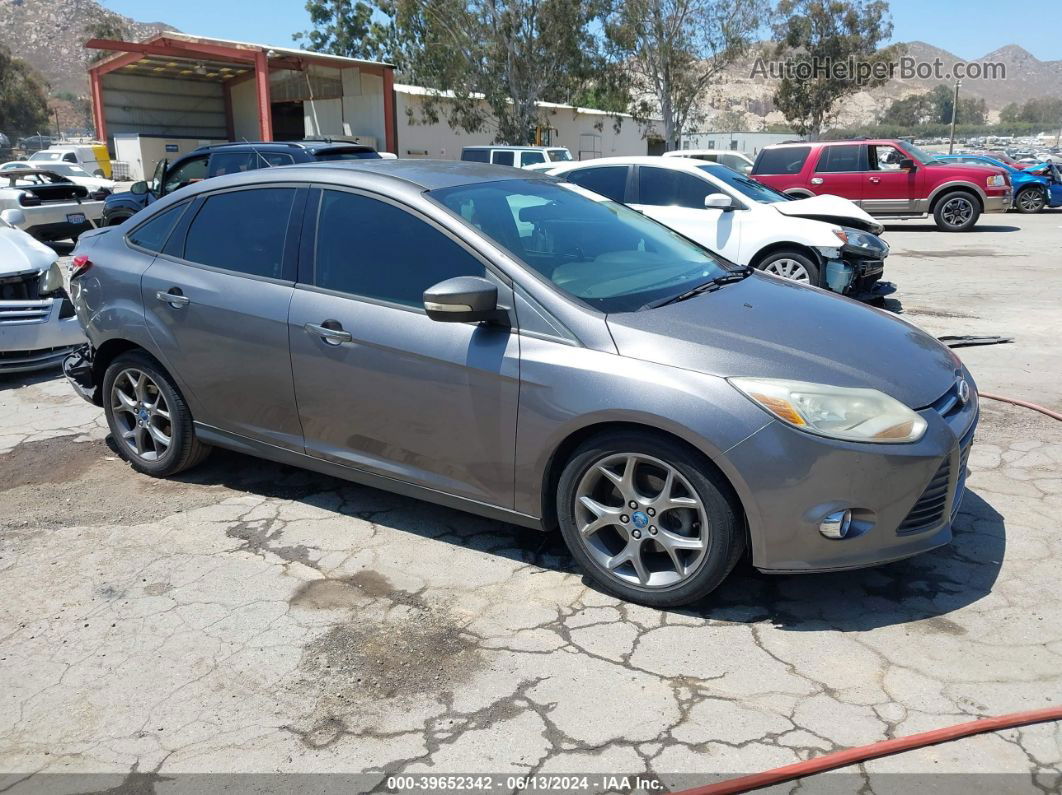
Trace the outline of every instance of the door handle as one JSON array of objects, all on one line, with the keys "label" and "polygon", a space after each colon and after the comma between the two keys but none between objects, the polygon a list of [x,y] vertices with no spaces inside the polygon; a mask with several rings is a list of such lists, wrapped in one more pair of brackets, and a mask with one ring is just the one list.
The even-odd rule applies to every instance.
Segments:
[{"label": "door handle", "polygon": [[320,337],[326,344],[335,345],[352,342],[353,338],[351,333],[342,329],[339,323],[333,320],[327,320],[322,324],[305,323],[304,330],[312,335]]},{"label": "door handle", "polygon": [[171,308],[178,309],[182,308],[190,303],[190,299],[179,291],[179,288],[171,288],[171,291],[162,291],[160,290],[156,292],[156,299],[162,302],[169,304]]},{"label": "door handle", "polygon": [[869,177],[869,182],[877,184],[881,182],[880,178],[876,177]]}]

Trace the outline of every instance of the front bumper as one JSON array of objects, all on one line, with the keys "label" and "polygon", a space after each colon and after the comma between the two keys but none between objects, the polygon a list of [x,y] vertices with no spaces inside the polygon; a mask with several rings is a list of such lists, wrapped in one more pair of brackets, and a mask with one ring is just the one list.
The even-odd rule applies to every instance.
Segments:
[{"label": "front bumper", "polygon": [[[739,488],[749,524],[754,566],[766,572],[814,572],[861,568],[913,556],[948,543],[952,536],[952,521],[958,511],[965,488],[965,468],[978,417],[977,399],[965,405],[948,407],[946,415],[931,406],[919,412],[930,423],[925,435],[917,443],[897,445],[854,444],[808,435],[775,421],[727,452],[727,462],[735,467],[743,482]],[[819,523],[827,514],[842,510],[853,511],[853,530],[843,539],[829,539],[819,533]]]},{"label": "front bumper", "polygon": [[85,337],[76,316],[60,317],[65,299],[48,299],[17,301],[0,301],[0,373],[26,372],[59,365],[65,355],[75,346],[85,342]]},{"label": "front bumper", "polygon": [[1002,213],[1008,211],[1013,205],[1013,189],[1007,188],[1006,190],[996,195],[987,195],[984,201],[984,213]]},{"label": "front bumper", "polygon": [[93,366],[94,350],[91,345],[86,343],[68,352],[62,362],[63,371],[68,381],[77,394],[87,401],[95,405],[99,405],[99,384],[96,383]]}]

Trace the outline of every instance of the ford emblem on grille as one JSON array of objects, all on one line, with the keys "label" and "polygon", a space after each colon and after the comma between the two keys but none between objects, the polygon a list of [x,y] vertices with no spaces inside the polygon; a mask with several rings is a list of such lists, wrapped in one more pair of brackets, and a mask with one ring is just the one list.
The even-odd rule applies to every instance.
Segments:
[{"label": "ford emblem on grille", "polygon": [[965,378],[960,378],[957,382],[957,393],[959,401],[962,405],[966,405],[969,401],[971,397],[971,390],[969,385]]}]

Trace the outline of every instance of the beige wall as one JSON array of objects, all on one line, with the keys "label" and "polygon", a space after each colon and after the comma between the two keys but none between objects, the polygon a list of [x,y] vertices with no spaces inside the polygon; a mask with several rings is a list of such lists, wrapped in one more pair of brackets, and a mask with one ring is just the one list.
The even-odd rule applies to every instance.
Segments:
[{"label": "beige wall", "polygon": [[[544,108],[549,125],[556,130],[550,144],[569,148],[575,159],[627,155],[646,155],[648,148],[645,128],[627,115],[616,119],[602,112],[590,112],[566,106]],[[490,125],[474,135],[450,128],[443,111],[439,122],[432,124],[419,124],[424,97],[396,88],[396,106],[399,158],[426,157],[441,159],[459,159],[463,146],[489,144],[494,142],[497,127]]]}]

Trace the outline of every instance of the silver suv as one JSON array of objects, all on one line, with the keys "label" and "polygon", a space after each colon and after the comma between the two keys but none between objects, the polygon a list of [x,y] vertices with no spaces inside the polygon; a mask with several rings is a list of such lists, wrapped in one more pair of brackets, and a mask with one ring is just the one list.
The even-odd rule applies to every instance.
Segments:
[{"label": "silver suv", "polygon": [[590,578],[608,592],[653,606],[679,605],[700,598],[718,585],[748,548],[754,565],[766,571],[813,571],[865,566],[917,554],[950,541],[978,410],[970,376],[949,349],[903,320],[835,295],[733,265],[631,209],[551,177],[484,165],[412,160],[300,165],[219,177],[169,194],[123,225],[85,234],[74,254],[73,301],[91,344],[64,362],[74,388],[104,410],[117,447],[137,471],[166,477],[201,462],[212,446],[226,447],[531,527],[559,531]]}]

